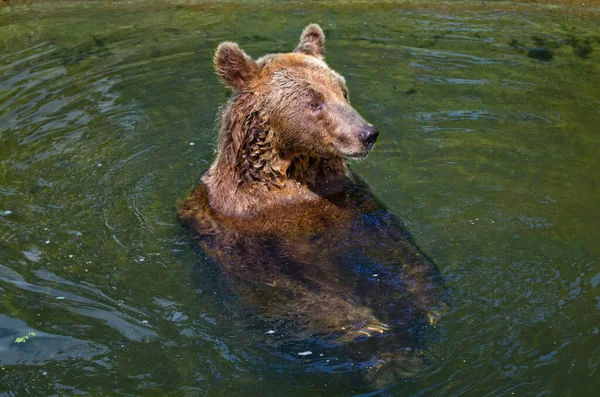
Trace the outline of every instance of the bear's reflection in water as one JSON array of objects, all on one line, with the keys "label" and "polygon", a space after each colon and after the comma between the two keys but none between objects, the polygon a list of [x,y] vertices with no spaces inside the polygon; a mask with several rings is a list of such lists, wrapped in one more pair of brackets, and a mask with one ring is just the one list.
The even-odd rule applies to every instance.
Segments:
[{"label": "bear's reflection in water", "polygon": [[[267,214],[250,219],[224,216],[212,210],[209,204],[206,186],[199,185],[183,204],[180,211],[183,222],[193,231],[203,249],[218,265],[228,285],[248,304],[261,310],[267,318],[288,322],[295,332],[307,336],[317,336],[339,343],[347,343],[353,359],[368,361],[379,371],[390,370],[394,378],[408,376],[421,367],[418,351],[425,327],[435,323],[448,309],[448,295],[437,267],[415,244],[394,215],[378,202],[365,184],[353,175],[354,184],[334,196],[274,209]],[[369,339],[369,347],[359,346]]]}]

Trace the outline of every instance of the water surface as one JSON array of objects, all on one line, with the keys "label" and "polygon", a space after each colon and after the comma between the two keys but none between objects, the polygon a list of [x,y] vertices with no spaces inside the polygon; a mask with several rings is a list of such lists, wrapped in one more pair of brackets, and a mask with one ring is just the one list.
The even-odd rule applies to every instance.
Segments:
[{"label": "water surface", "polygon": [[[0,7],[0,395],[164,395],[333,396],[366,395],[496,396],[593,395],[599,385],[600,343],[600,181],[600,32],[597,13],[523,6],[385,4],[381,6],[342,3],[310,8],[296,3],[253,7],[238,5],[159,5],[44,2],[34,6]],[[375,194],[404,221],[423,250],[436,261],[453,295],[453,311],[429,332],[428,369],[371,394],[350,362],[339,358],[336,349],[315,350],[312,342],[295,338],[293,331],[264,321],[221,286],[218,274],[176,221],[175,208],[213,159],[216,111],[229,95],[213,73],[211,55],[221,40],[237,41],[251,56],[293,49],[304,25],[318,21],[327,35],[327,62],[346,77],[353,105],[382,131],[376,147],[367,160],[352,167],[370,184]],[[313,355],[298,356],[310,347]]]}]

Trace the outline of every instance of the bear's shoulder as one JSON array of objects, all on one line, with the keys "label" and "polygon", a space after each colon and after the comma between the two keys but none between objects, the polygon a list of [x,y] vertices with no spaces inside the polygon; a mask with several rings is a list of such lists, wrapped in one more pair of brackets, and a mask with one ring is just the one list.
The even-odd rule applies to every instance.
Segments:
[{"label": "bear's shoulder", "polygon": [[365,209],[364,196],[355,194],[352,190],[341,192],[334,196],[326,198],[318,196],[314,199],[278,205],[272,205],[257,213],[253,212],[248,216],[233,216],[220,213],[211,206],[208,187],[201,181],[179,207],[179,217],[185,225],[200,236],[210,236],[219,235],[220,240],[228,236],[234,238],[253,235],[288,237],[296,237],[318,233],[356,218],[361,211]]}]

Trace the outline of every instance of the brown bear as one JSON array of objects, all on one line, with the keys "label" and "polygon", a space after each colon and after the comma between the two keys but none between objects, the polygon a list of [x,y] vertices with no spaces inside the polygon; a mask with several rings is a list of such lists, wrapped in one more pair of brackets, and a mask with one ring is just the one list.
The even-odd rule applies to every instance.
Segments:
[{"label": "brown bear", "polygon": [[393,215],[375,199],[367,186],[348,169],[347,160],[363,159],[372,148],[379,132],[351,106],[345,80],[324,62],[324,33],[318,25],[312,24],[303,31],[299,44],[292,53],[266,55],[254,61],[233,42],[220,43],[214,58],[217,73],[234,94],[221,111],[217,154],[213,164],[202,176],[201,183],[180,206],[180,217],[196,236],[205,252],[215,261],[230,284],[244,301],[258,308],[269,318],[287,320],[311,334],[339,342],[349,342],[364,338],[385,340],[382,345],[400,348],[407,345],[407,329],[417,321],[434,323],[446,308],[446,292],[436,265],[421,252]]}]

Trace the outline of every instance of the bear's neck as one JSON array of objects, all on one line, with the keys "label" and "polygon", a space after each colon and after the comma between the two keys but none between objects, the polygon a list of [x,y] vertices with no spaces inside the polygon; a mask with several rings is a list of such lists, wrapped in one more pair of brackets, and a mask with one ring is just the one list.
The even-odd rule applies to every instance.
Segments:
[{"label": "bear's neck", "polygon": [[348,187],[349,177],[348,167],[344,159],[340,157],[326,158],[312,156],[305,154],[293,156],[286,171],[286,183],[295,183],[301,186],[305,186],[311,191],[320,196],[325,197],[337,194]]},{"label": "bear's neck", "polygon": [[[217,155],[216,159],[202,179],[207,186],[211,207],[215,210],[227,215],[244,217],[264,213],[273,207],[331,196],[341,192],[348,187],[350,182],[347,165],[342,157],[324,158],[303,154],[289,154],[280,150],[276,132],[269,127],[268,117],[255,110],[257,106],[250,101],[256,98],[234,97],[224,108],[222,112]],[[247,107],[239,105],[244,103]]]},{"label": "bear's neck", "polygon": [[350,180],[346,163],[342,157],[326,159],[302,155],[285,158],[277,154],[269,153],[268,161],[255,159],[249,153],[242,157],[246,160],[240,165],[226,160],[227,156],[218,155],[217,159],[202,179],[207,186],[211,208],[226,215],[240,217],[249,217],[266,213],[271,209],[278,206],[296,204],[308,200],[324,199],[342,192],[349,186]]},{"label": "bear's neck", "polygon": [[217,160],[203,177],[203,182],[207,185],[210,203],[213,209],[228,216],[247,217],[268,213],[269,209],[282,206],[296,204],[309,200],[324,199],[342,192],[349,186],[350,182],[347,166],[343,158],[321,159],[303,155],[288,159],[276,158],[271,160],[271,164],[262,166],[258,163],[251,170],[234,166]]}]

